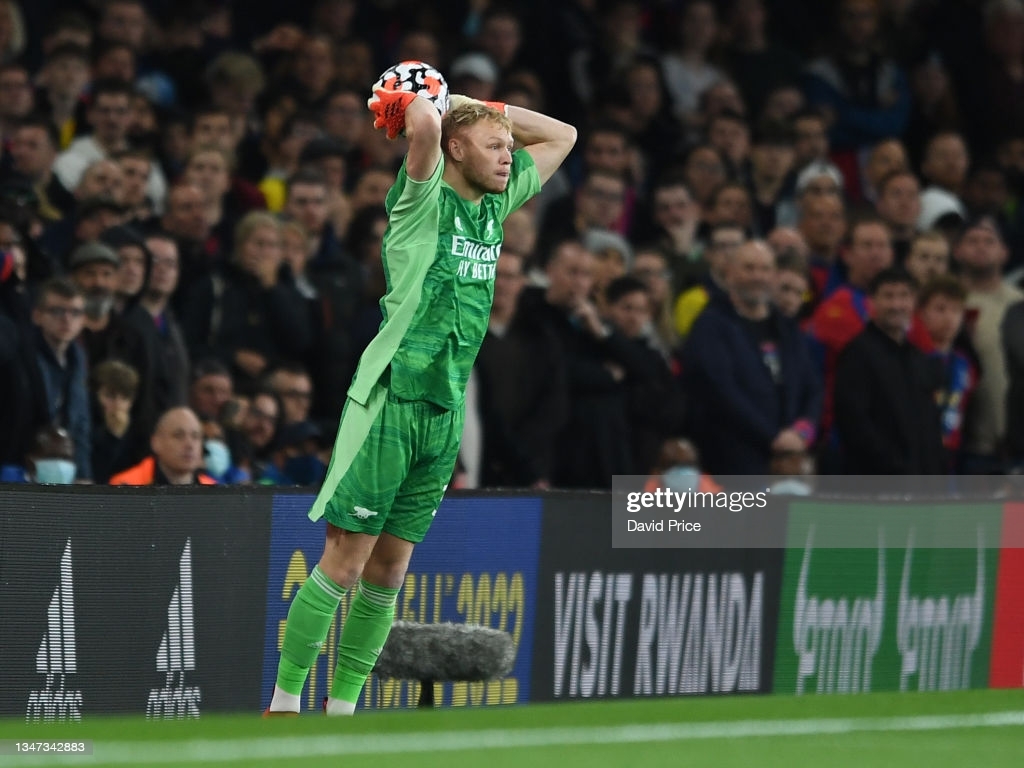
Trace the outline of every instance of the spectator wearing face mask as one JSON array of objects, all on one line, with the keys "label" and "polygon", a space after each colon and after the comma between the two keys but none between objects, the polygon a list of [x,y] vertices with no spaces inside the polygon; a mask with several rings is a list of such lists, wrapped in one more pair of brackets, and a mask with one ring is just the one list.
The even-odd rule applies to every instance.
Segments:
[{"label": "spectator wearing face mask", "polygon": [[31,438],[29,450],[22,461],[0,465],[0,482],[7,483],[72,484],[75,479],[76,473],[73,442],[67,431],[54,425],[48,425],[38,430]]},{"label": "spectator wearing face mask", "polygon": [[33,442],[33,447],[26,457],[25,468],[25,482],[40,484],[53,484],[68,485],[74,483],[76,479],[75,446],[72,438],[66,430],[51,424],[37,432]]},{"label": "spectator wearing face mask", "polygon": [[723,489],[709,475],[701,471],[697,449],[690,440],[681,438],[670,438],[662,442],[657,459],[650,471],[650,476],[645,487],[645,491],[654,492],[660,488],[666,488],[679,493],[689,490],[705,493],[717,493]]},{"label": "spectator wearing face mask", "polygon": [[812,494],[814,489],[813,478],[816,469],[813,457],[807,451],[787,451],[776,453],[773,457],[770,469],[771,475],[775,477],[770,488],[771,493],[793,496],[807,496]]},{"label": "spectator wearing face mask", "polygon": [[251,475],[247,469],[236,465],[231,449],[227,442],[225,428],[220,422],[212,420],[202,421],[203,439],[203,462],[204,468],[209,475],[220,484],[245,484],[251,481]]}]

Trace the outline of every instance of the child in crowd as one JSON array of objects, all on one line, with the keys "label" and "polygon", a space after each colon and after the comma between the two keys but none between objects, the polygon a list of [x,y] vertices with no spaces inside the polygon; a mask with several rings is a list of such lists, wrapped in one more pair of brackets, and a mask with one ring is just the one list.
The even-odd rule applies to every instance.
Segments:
[{"label": "child in crowd", "polygon": [[954,471],[961,444],[965,415],[968,403],[978,383],[978,371],[971,358],[954,345],[963,321],[967,294],[966,289],[958,279],[950,275],[943,274],[934,278],[921,289],[918,298],[918,316],[931,344],[930,354],[941,365],[941,384],[936,393],[936,400],[941,412],[943,445],[947,453],[949,471]]},{"label": "child in crowd", "polygon": [[95,419],[92,445],[92,458],[94,479],[97,484],[106,484],[112,476],[135,465],[149,454],[148,436],[131,417],[132,408],[138,392],[139,376],[134,368],[118,360],[108,360],[97,366],[93,372],[93,387],[103,418]]}]

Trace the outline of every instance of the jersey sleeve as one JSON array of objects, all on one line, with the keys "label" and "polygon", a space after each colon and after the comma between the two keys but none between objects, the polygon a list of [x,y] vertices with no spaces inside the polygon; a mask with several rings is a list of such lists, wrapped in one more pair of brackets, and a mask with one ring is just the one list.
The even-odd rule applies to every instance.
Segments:
[{"label": "jersey sleeve", "polygon": [[389,191],[385,203],[389,221],[389,230],[404,242],[410,244],[430,243],[435,246],[437,235],[437,220],[444,164],[442,157],[428,180],[419,181],[408,178],[404,161],[398,173],[395,183]]},{"label": "jersey sleeve", "polygon": [[521,149],[514,152],[509,182],[506,190],[499,196],[498,216],[502,222],[511,214],[541,190],[541,184],[539,175],[532,157],[525,150]]}]

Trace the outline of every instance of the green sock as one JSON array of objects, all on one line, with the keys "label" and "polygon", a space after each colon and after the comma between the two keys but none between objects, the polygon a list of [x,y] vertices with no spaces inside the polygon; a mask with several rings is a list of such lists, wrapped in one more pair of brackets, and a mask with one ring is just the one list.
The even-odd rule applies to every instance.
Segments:
[{"label": "green sock", "polygon": [[339,641],[337,662],[329,697],[355,704],[367,679],[375,664],[387,639],[394,619],[398,590],[372,585],[361,579],[352,601]]},{"label": "green sock", "polygon": [[345,589],[332,581],[316,566],[296,595],[289,609],[277,678],[277,687],[289,694],[300,695],[310,670],[320,652]]}]

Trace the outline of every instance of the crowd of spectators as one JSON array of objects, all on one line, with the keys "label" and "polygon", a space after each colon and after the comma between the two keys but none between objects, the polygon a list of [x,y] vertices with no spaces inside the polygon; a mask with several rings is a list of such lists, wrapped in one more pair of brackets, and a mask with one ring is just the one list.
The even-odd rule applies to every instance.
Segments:
[{"label": "crowd of spectators", "polygon": [[324,0],[243,7],[228,0],[33,0],[0,0],[0,479],[40,482],[317,484],[322,478],[357,359],[382,322],[384,202],[406,148],[375,131],[364,101],[379,72],[399,59],[425,59],[446,74],[453,92],[542,110],[578,127],[578,149],[538,196],[506,221],[490,326],[467,392],[467,420],[455,486],[608,488],[614,475],[693,469],[715,476],[787,471],[870,474],[1003,473],[1024,465],[1024,4],[1021,0],[632,0],[490,1]]}]

